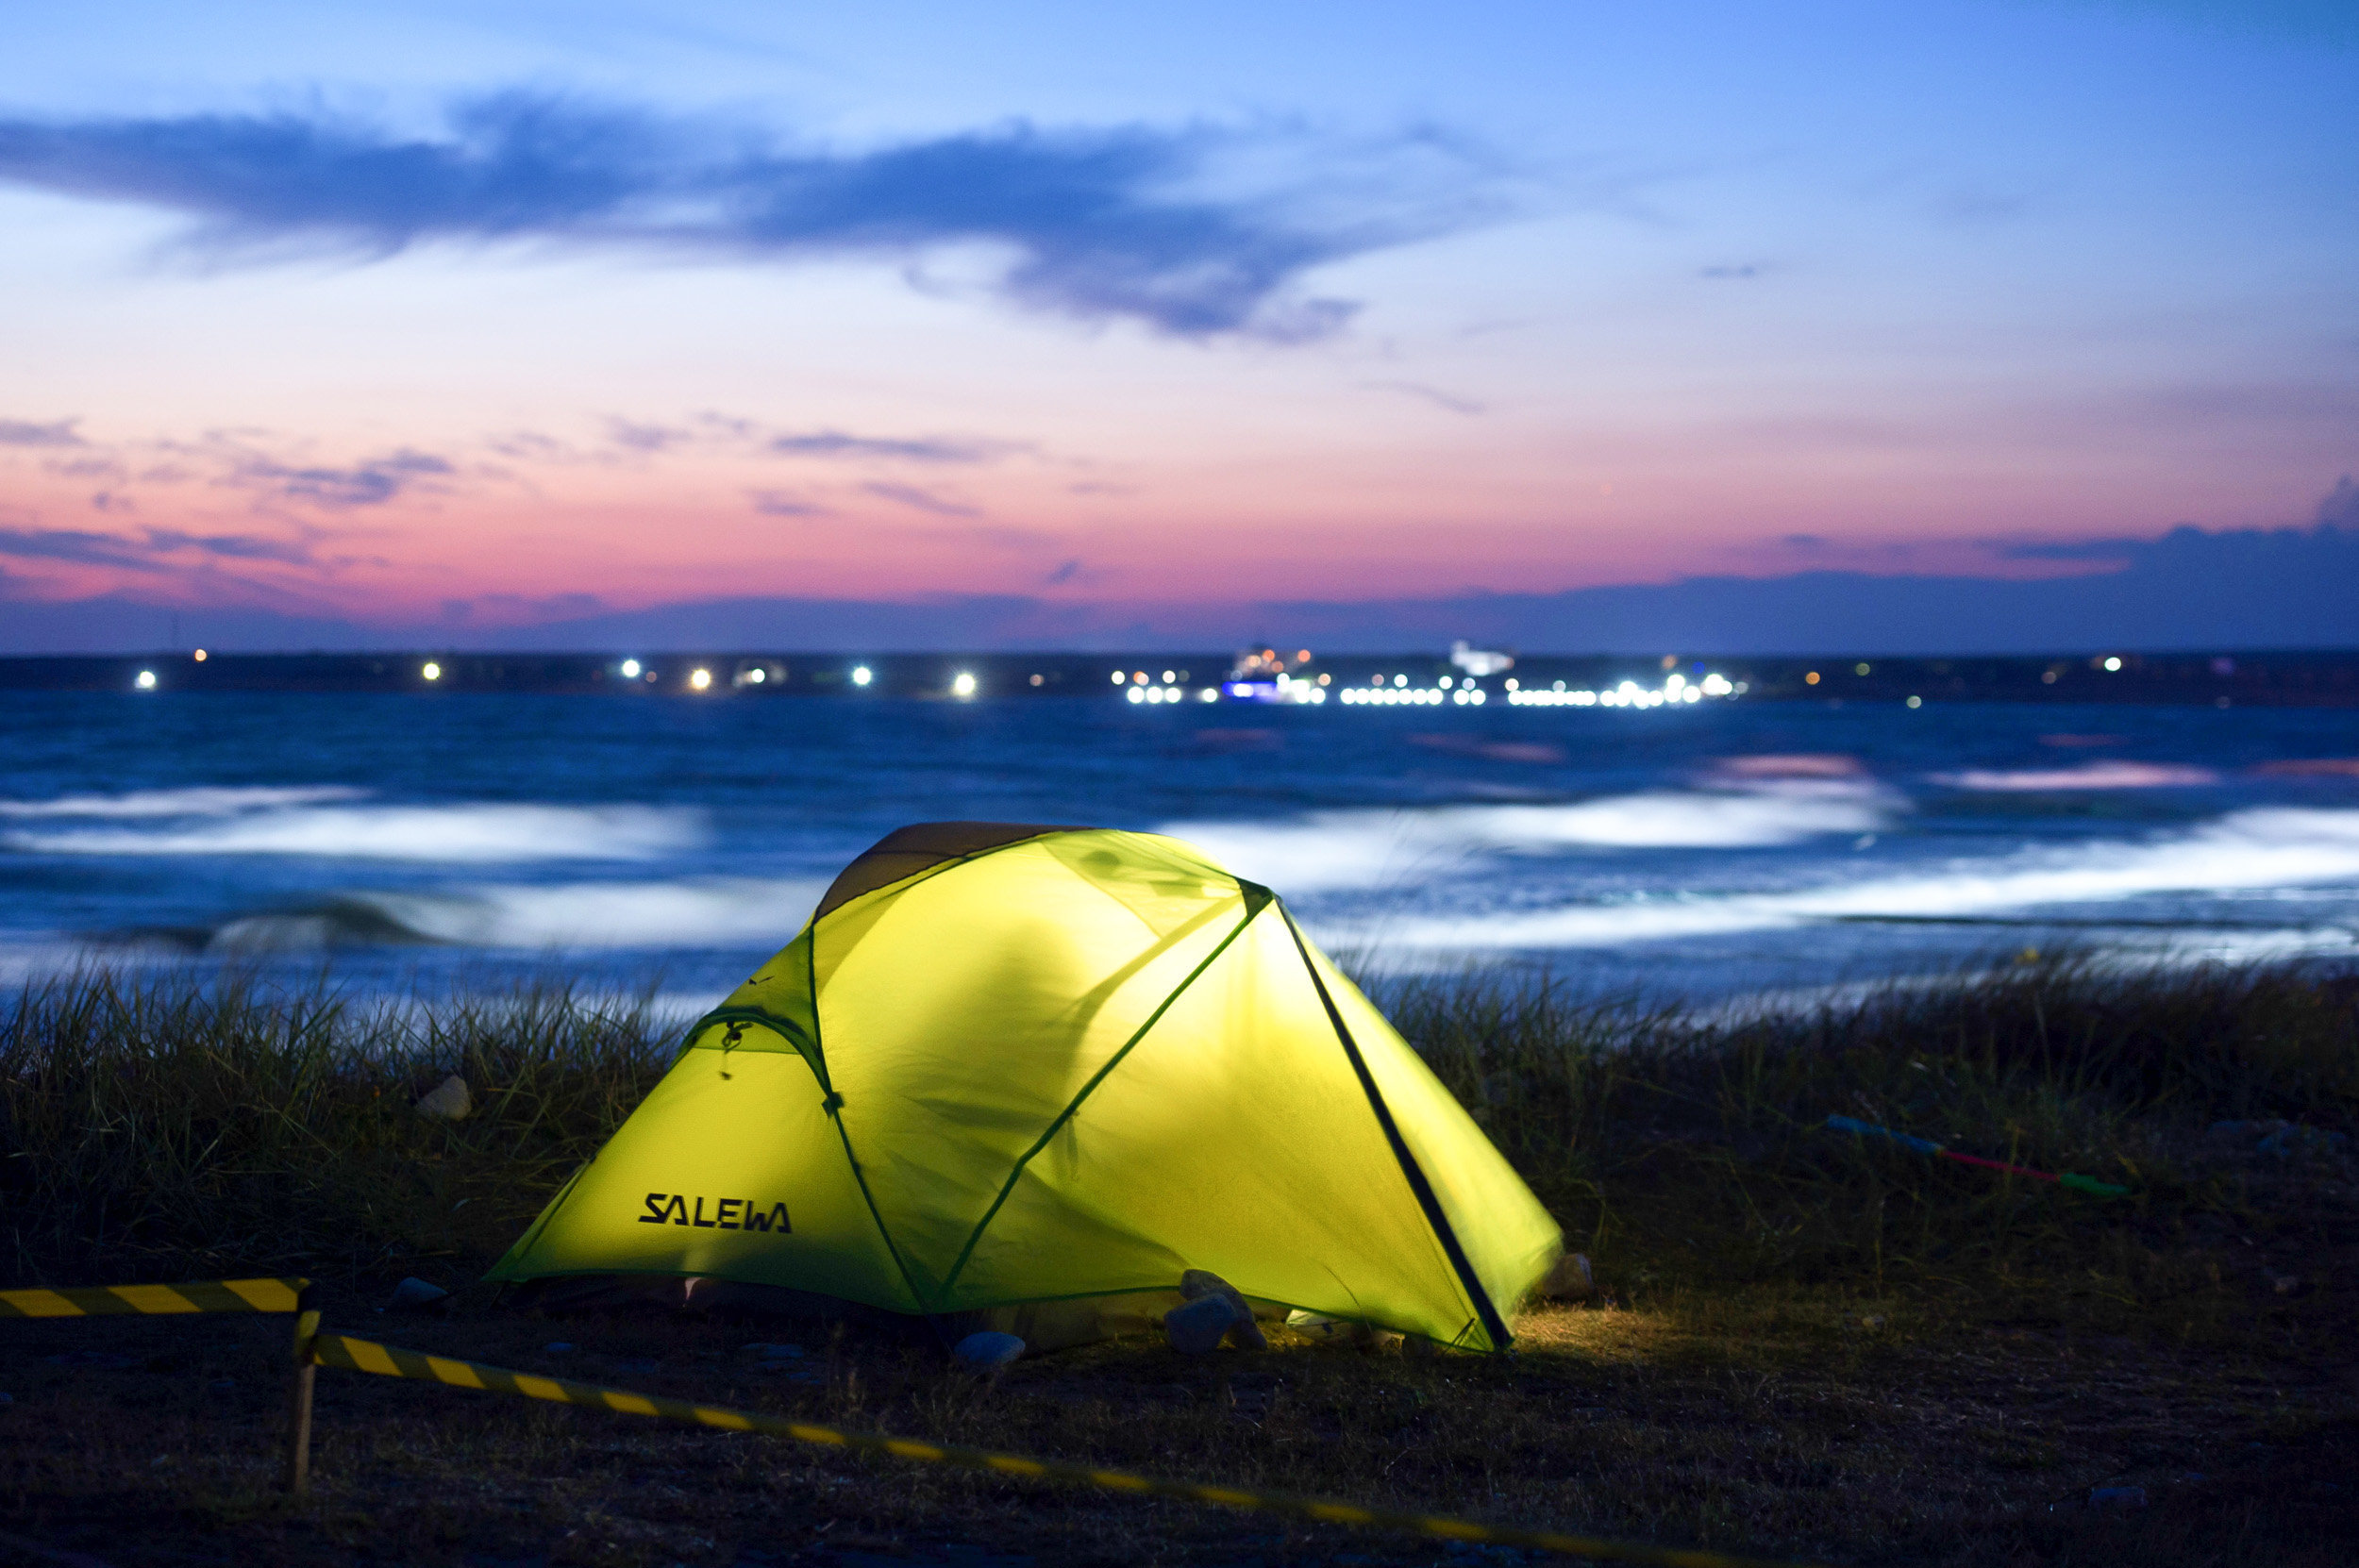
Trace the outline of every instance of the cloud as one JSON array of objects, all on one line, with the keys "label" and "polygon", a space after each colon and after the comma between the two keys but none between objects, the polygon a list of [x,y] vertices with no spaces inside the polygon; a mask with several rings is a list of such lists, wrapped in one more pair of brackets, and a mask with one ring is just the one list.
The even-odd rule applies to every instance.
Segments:
[{"label": "cloud", "polygon": [[15,420],[0,419],[0,445],[59,447],[64,446],[79,446],[87,444],[75,429],[77,420],[63,420],[46,424]]},{"label": "cloud", "polygon": [[152,528],[145,531],[150,547],[159,552],[194,551],[221,558],[244,560],[266,560],[291,564],[311,565],[315,559],[309,544],[242,534],[194,535],[176,530]]},{"label": "cloud", "polygon": [[860,487],[867,493],[916,509],[942,516],[971,517],[980,515],[979,509],[946,499],[915,486],[884,482],[870,482]]},{"label": "cloud", "polygon": [[2134,538],[2101,538],[2083,541],[2053,542],[2001,542],[1995,547],[2001,559],[2021,560],[2089,561],[2126,562],[2147,548],[2150,542]]},{"label": "cloud", "polygon": [[440,618],[446,626],[510,626],[594,615],[609,609],[604,600],[594,592],[567,592],[544,597],[494,592],[465,598],[446,598],[440,603]]},{"label": "cloud", "polygon": [[767,516],[793,518],[815,518],[832,515],[830,509],[800,499],[787,492],[774,490],[756,490],[747,492],[750,504],[757,513]]},{"label": "cloud", "polygon": [[659,453],[690,438],[688,432],[664,426],[636,423],[613,417],[608,421],[608,435],[613,444],[637,452]]},{"label": "cloud", "polygon": [[239,465],[233,476],[238,483],[258,484],[289,501],[309,503],[332,509],[345,509],[387,504],[420,479],[454,474],[452,463],[443,458],[405,448],[387,456],[344,468],[312,466],[295,467],[263,458],[249,459]]},{"label": "cloud", "polygon": [[85,530],[8,527],[0,529],[0,556],[112,567],[153,573],[171,569],[161,558],[190,554],[234,560],[265,560],[292,564],[312,564],[314,559],[309,544],[243,534],[199,535],[173,529],[148,528],[138,538]]},{"label": "cloud", "polygon": [[882,459],[931,463],[973,463],[986,461],[1008,449],[1004,443],[940,438],[893,438],[853,435],[840,430],[825,429],[775,436],[764,442],[767,451],[783,456],[860,459]]},{"label": "cloud", "polygon": [[2351,477],[2347,475],[2340,478],[2334,488],[2319,502],[2315,520],[2320,525],[2359,529],[2359,486],[2355,486]]},{"label": "cloud", "polygon": [[912,263],[946,246],[988,246],[1007,259],[991,287],[1018,307],[1092,322],[1129,320],[1181,338],[1244,333],[1283,342],[1325,336],[1350,317],[1350,302],[1297,297],[1293,290],[1318,265],[1469,226],[1497,215],[1497,172],[1464,145],[1427,131],[1345,150],[1318,144],[1297,129],[1126,126],[1050,130],[1021,122],[857,151],[786,149],[754,127],[667,122],[646,114],[514,92],[455,105],[442,136],[411,139],[325,114],[278,113],[62,121],[0,118],[0,182],[185,213],[195,222],[187,244],[219,262],[325,252],[376,259],[436,241],[654,247],[705,258],[777,261],[853,254]]},{"label": "cloud", "polygon": [[[190,629],[211,646],[252,649],[419,647],[447,642],[453,626],[465,625],[471,646],[508,649],[791,647],[816,649],[1116,649],[1240,644],[1275,627],[1325,653],[1439,650],[1456,637],[1538,653],[1950,655],[2145,649],[2226,650],[2359,645],[2359,606],[2346,586],[2359,577],[2359,533],[2339,524],[2359,498],[2338,485],[2319,525],[2281,530],[2172,530],[2116,570],[2034,579],[1815,571],[1756,578],[1725,576],[1536,593],[1467,592],[1417,598],[1190,603],[1062,599],[1032,594],[945,594],[874,600],[750,597],[694,600],[617,610],[579,597],[461,599],[434,624],[339,618],[301,605],[218,604],[191,610]],[[124,594],[60,602],[29,598],[30,580],[0,575],[0,652],[126,651],[154,645],[159,615],[176,608]],[[139,549],[134,541],[18,526],[0,530],[0,554],[57,559]],[[1076,557],[1047,569],[1044,589],[1088,582],[1093,572]],[[917,528],[946,539],[993,529]]]},{"label": "cloud", "polygon": [[82,530],[13,527],[0,527],[0,554],[19,559],[50,560],[77,564],[111,566],[154,573],[163,569],[142,545],[116,535]]}]

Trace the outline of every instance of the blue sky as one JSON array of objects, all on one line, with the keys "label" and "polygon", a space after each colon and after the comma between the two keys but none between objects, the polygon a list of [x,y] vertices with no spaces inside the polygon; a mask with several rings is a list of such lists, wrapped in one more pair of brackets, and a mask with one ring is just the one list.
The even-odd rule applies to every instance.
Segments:
[{"label": "blue sky", "polygon": [[[1979,580],[2131,570],[2079,542],[2319,525],[2321,498],[2359,464],[2359,145],[2349,109],[2359,27],[2340,7],[1995,1],[1947,5],[1001,8],[700,5],[25,6],[0,68],[0,647],[55,639],[78,603],[126,638],[150,609],[400,640],[443,627],[488,639],[708,600],[1037,604],[1036,627],[1220,626],[1263,604],[1388,605],[1838,575]],[[2004,636],[2035,644],[2062,634],[2016,592]],[[2183,607],[2137,640],[2201,639]]]}]

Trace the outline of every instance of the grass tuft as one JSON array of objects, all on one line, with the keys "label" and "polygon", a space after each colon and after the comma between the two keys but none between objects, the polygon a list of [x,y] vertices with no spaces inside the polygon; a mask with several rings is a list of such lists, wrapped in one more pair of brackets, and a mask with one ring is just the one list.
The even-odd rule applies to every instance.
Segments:
[{"label": "grass tuft", "polygon": [[[207,979],[91,972],[30,982],[0,1007],[0,1188],[9,1275],[20,1279],[99,1268],[279,1271],[354,1276],[410,1269],[421,1258],[475,1260],[498,1248],[611,1134],[661,1075],[670,1053],[652,1034],[647,1002],[589,1001],[559,986],[417,1002],[355,1003],[326,986],[285,991],[234,972]],[[417,1099],[453,1073],[469,1084],[473,1113],[458,1123],[419,1115]]]}]

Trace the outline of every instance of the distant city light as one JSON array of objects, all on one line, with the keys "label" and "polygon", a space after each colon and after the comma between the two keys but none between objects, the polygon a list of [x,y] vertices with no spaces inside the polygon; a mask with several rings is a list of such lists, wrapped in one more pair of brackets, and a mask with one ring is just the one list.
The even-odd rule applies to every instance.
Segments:
[{"label": "distant city light", "polygon": [[712,678],[710,670],[700,667],[692,672],[688,683],[692,689],[700,692],[710,689]]},{"label": "distant city light", "polygon": [[1906,707],[1913,709],[1920,708],[1922,704],[1922,698],[1913,694],[1906,699]]},{"label": "distant city light", "polygon": [[766,671],[761,667],[755,667],[745,672],[744,679],[749,684],[762,684],[766,679]]},{"label": "distant city light", "polygon": [[1217,688],[1208,687],[1201,690],[1198,694],[1200,701],[1208,703],[1216,702],[1220,696]]},{"label": "distant city light", "polygon": [[1118,686],[1126,683],[1126,677],[1123,672],[1117,670],[1112,673],[1113,683]]},{"label": "distant city light", "polygon": [[193,651],[193,658],[196,662],[205,662],[209,656],[208,651],[202,647]]},{"label": "distant city light", "polygon": [[1821,678],[1819,673],[1815,670],[1807,673],[1804,678],[1806,685],[1815,685],[1819,683]]},{"label": "distant city light", "polygon": [[1041,674],[1035,673],[1029,676],[1029,685],[1036,688],[1043,685],[1045,678]]},{"label": "distant city light", "polygon": [[1865,662],[1860,662],[1855,665],[1855,675],[1865,677],[1870,672],[1871,666]]},{"label": "distant city light", "polygon": [[155,689],[158,683],[156,675],[151,670],[141,670],[136,678],[135,685],[142,691]]},{"label": "distant city light", "polygon": [[1139,704],[1145,702],[1146,694],[1146,689],[1138,686],[1129,686],[1126,692],[1126,699],[1132,704]]},{"label": "distant city light", "polygon": [[2118,672],[2122,667],[2123,661],[2118,656],[2109,656],[2103,661],[2103,668],[2109,672]]},{"label": "distant city light", "polygon": [[430,682],[439,680],[443,673],[438,662],[428,661],[423,665],[421,672],[423,678]]},{"label": "distant city light", "polygon": [[634,659],[627,659],[619,666],[621,675],[627,679],[637,679],[642,671],[641,662]]},{"label": "distant city light", "polygon": [[867,687],[874,677],[869,667],[863,665],[855,667],[851,673],[851,680],[857,687]]},{"label": "distant city light", "polygon": [[953,694],[962,700],[972,698],[977,691],[977,678],[972,673],[962,671],[954,677],[951,687]]}]

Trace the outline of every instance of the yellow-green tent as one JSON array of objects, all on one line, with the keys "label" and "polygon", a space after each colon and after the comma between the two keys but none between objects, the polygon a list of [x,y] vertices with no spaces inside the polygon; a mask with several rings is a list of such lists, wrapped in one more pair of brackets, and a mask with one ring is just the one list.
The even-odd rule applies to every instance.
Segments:
[{"label": "yellow-green tent", "polygon": [[1187,1268],[1211,1270],[1257,1301],[1378,1326],[1471,1349],[1504,1348],[1508,1316],[1561,1253],[1559,1230],[1522,1181],[1382,1015],[1301,933],[1279,899],[1176,839],[1129,831],[943,822],[896,830],[845,869],[796,939],[695,1026],[674,1068],[492,1271],[498,1281],[624,1274],[703,1276],[795,1288],[905,1313],[935,1314],[1173,1290]]}]

